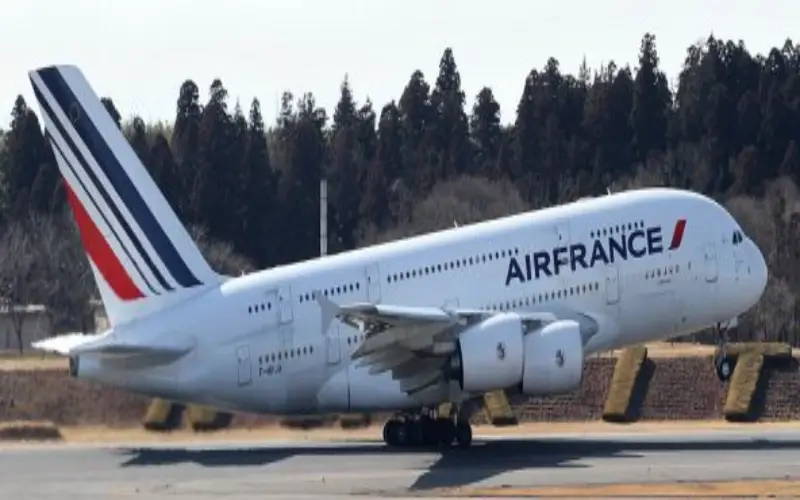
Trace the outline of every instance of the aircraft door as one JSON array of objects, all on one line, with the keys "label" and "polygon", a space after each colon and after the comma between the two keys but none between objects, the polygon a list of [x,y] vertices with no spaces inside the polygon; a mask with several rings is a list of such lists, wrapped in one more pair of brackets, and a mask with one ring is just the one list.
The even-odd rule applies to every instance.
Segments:
[{"label": "aircraft door", "polygon": [[279,313],[279,320],[280,324],[285,324],[293,322],[293,310],[291,288],[288,284],[280,287],[278,291]]},{"label": "aircraft door", "polygon": [[620,293],[619,288],[619,282],[618,269],[615,264],[611,264],[606,267],[606,272],[605,283],[607,304],[614,304],[618,302]]},{"label": "aircraft door", "polygon": [[244,344],[237,347],[236,354],[237,360],[238,382],[238,386],[241,387],[249,385],[252,381],[249,345]]},{"label": "aircraft door", "polygon": [[705,253],[704,260],[706,282],[716,282],[718,275],[718,267],[716,249],[715,244],[712,242],[706,245],[704,253]]},{"label": "aircraft door", "polygon": [[265,295],[263,304],[256,304],[255,307],[260,309],[259,316],[264,315],[267,328],[273,328],[278,324],[280,311],[279,310],[279,302],[278,298],[279,296],[277,290],[270,290]]},{"label": "aircraft door", "polygon": [[327,364],[338,364],[341,358],[340,349],[341,348],[339,340],[340,334],[340,325],[337,323],[332,323],[329,328],[326,336]]},{"label": "aircraft door", "polygon": [[367,291],[368,297],[368,301],[372,303],[379,303],[381,298],[381,289],[379,265],[378,263],[373,263],[368,266],[366,270]]},{"label": "aircraft door", "polygon": [[735,278],[738,282],[745,264],[742,245],[734,245],[733,248],[734,261],[735,271]]},{"label": "aircraft door", "polygon": [[[571,242],[571,233],[569,220],[557,223],[555,228],[557,240],[556,246],[567,248]],[[569,273],[560,273],[559,278],[558,278],[562,286],[566,286],[569,281]]]}]

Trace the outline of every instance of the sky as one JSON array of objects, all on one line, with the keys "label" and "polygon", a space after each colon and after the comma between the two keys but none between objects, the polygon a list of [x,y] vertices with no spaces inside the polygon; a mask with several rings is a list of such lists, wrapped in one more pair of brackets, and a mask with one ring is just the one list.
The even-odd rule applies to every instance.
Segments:
[{"label": "sky", "polygon": [[576,74],[584,57],[592,70],[613,59],[619,65],[636,64],[641,37],[648,31],[655,34],[661,65],[672,82],[677,78],[688,46],[713,34],[718,38],[743,40],[751,52],[766,52],[791,37],[800,44],[800,3],[795,0],[773,0],[768,7],[760,2],[736,0],[673,0],[667,3],[626,0],[587,1],[456,0],[228,0],[224,2],[207,0],[0,0],[0,32],[4,47],[0,78],[0,128],[8,128],[13,102],[19,93],[38,112],[27,76],[29,69],[52,64],[78,64],[99,95],[111,97],[125,120],[136,114],[148,121],[174,119],[179,87],[189,77],[201,88],[201,100],[205,102],[212,79],[219,77],[228,90],[231,109],[238,98],[245,109],[258,96],[266,124],[274,123],[282,91],[289,90],[297,97],[310,90],[331,117],[346,73],[359,104],[369,96],[377,112],[392,99],[398,99],[414,70],[421,69],[431,85],[435,82],[440,57],[447,46],[453,48],[469,110],[480,87],[490,86],[500,104],[502,122],[512,121],[528,72],[542,68],[550,55],[560,60],[562,72]]}]

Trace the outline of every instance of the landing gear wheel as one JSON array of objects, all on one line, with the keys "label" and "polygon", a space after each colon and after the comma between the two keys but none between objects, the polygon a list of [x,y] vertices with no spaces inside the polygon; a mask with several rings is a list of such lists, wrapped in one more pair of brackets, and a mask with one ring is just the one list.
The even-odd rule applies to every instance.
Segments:
[{"label": "landing gear wheel", "polygon": [[729,380],[729,379],[733,372],[733,359],[727,356],[720,355],[715,358],[715,365],[716,373],[719,379],[723,382]]},{"label": "landing gear wheel", "polygon": [[383,431],[383,439],[386,444],[393,447],[398,446],[404,446],[409,444],[409,432],[408,425],[404,422],[397,420],[389,420],[384,424]]},{"label": "landing gear wheel", "polygon": [[458,422],[455,427],[455,438],[460,448],[466,448],[470,446],[472,441],[472,433],[470,424],[467,422]]},{"label": "landing gear wheel", "polygon": [[430,448],[443,447],[451,447],[456,441],[461,448],[470,447],[472,440],[472,433],[469,421],[459,418],[458,413],[452,414],[448,417],[439,415],[435,413],[425,413],[421,414],[399,414],[387,420],[383,427],[383,440],[388,447],[426,447]]},{"label": "landing gear wheel", "polygon": [[451,446],[456,437],[456,427],[453,421],[448,418],[438,418],[436,421],[438,444],[447,447]]}]

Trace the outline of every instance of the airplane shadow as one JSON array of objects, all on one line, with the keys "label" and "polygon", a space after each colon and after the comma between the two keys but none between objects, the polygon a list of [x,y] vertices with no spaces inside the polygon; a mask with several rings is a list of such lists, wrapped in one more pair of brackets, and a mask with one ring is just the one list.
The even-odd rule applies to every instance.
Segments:
[{"label": "airplane shadow", "polygon": [[592,465],[576,462],[588,458],[637,458],[648,452],[741,451],[790,449],[800,450],[800,440],[771,441],[767,439],[743,440],[702,440],[698,441],[642,440],[631,439],[623,440],[603,439],[533,438],[490,441],[475,440],[470,449],[453,448],[440,450],[387,449],[381,444],[352,443],[345,446],[275,446],[217,449],[197,449],[148,447],[120,450],[128,459],[120,466],[132,467],[193,464],[205,467],[232,467],[265,466],[288,458],[308,456],[346,460],[347,456],[373,457],[376,461],[386,456],[425,454],[433,458],[426,470],[411,484],[410,490],[422,490],[468,486],[500,474],[517,470],[535,468],[586,468]]}]

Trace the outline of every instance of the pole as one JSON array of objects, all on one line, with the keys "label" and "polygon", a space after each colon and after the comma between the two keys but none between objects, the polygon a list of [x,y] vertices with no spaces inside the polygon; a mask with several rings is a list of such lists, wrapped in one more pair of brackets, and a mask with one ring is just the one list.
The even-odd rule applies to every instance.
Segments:
[{"label": "pole", "polygon": [[327,182],[324,178],[320,180],[320,255],[324,257],[327,253]]}]

